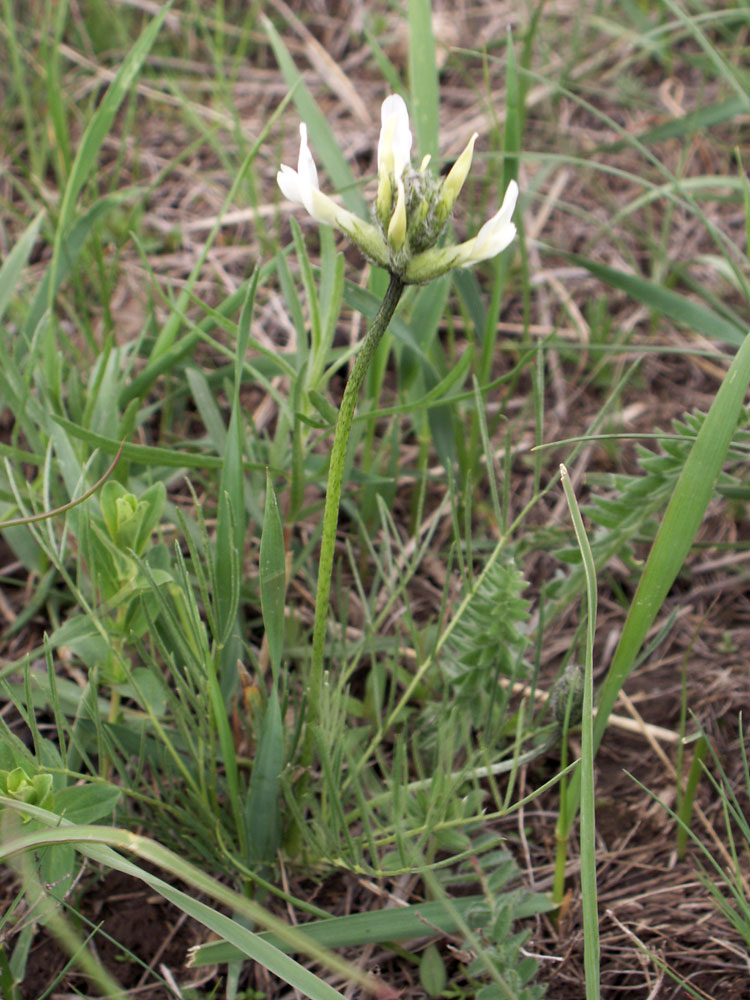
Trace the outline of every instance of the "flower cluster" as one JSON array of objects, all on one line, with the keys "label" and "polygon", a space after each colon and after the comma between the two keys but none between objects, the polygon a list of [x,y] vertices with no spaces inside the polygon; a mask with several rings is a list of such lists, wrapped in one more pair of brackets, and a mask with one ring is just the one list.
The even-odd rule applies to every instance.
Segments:
[{"label": "flower cluster", "polygon": [[382,103],[381,130],[378,145],[378,188],[375,207],[376,224],[368,222],[339,206],[319,189],[317,170],[307,142],[307,129],[304,123],[300,125],[300,148],[297,170],[283,164],[277,176],[278,185],[289,200],[302,205],[315,220],[344,231],[369,259],[410,284],[425,283],[454,268],[468,266],[495,256],[508,246],[515,236],[516,228],[511,220],[519,193],[515,180],[509,184],[500,210],[485,223],[474,238],[457,245],[438,248],[437,244],[470,169],[477,133],[473,135],[447,175],[439,178],[428,170],[430,156],[425,157],[417,170],[411,164],[412,136],[406,104],[399,95],[391,95]]}]

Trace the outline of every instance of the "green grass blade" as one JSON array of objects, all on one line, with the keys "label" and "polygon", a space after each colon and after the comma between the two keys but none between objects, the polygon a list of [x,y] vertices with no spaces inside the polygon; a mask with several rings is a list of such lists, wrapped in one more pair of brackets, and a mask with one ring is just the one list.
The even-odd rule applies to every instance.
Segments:
[{"label": "green grass blade", "polygon": [[[116,455],[122,444],[122,458],[128,461],[137,462],[148,467],[183,468],[222,468],[224,460],[221,456],[196,452],[183,452],[179,450],[155,446],[137,445],[118,441],[82,427],[62,417],[54,416],[53,420],[73,438],[84,442],[95,448],[99,448],[106,454]],[[256,464],[254,468],[262,469],[262,465]]]},{"label": "green grass blade", "polygon": [[417,141],[418,159],[428,154],[436,161],[438,153],[439,111],[438,98],[439,88],[435,52],[435,42],[432,20],[432,5],[430,0],[409,0],[408,9],[410,43],[409,48],[409,66],[412,112]]},{"label": "green grass blade", "polygon": [[724,58],[719,47],[703,32],[695,17],[690,16],[673,0],[662,0],[665,4],[682,23],[708,57],[713,64],[719,78],[721,78],[734,90],[738,100],[744,103],[743,112],[747,113],[750,108],[750,93],[745,72],[734,67],[730,61]]},{"label": "green grass blade", "polygon": [[503,180],[501,196],[511,180],[517,180],[519,158],[523,128],[524,110],[522,92],[516,61],[512,34],[508,30],[506,50],[506,116],[503,137]]},{"label": "green grass blade", "polygon": [[[370,944],[382,944],[390,941],[415,940],[432,935],[437,929],[447,935],[455,934],[459,928],[453,912],[463,917],[469,910],[482,902],[483,896],[474,895],[452,899],[452,909],[448,910],[440,901],[423,903],[396,909],[357,912],[345,916],[310,922],[301,927],[302,932],[313,941],[329,947],[355,947]],[[230,961],[241,957],[237,950],[225,942],[214,942],[196,949],[191,962],[194,967]],[[527,895],[516,913],[519,918],[550,911],[554,908],[547,896],[540,893]],[[261,934],[282,950],[289,946],[272,934],[265,932]]]},{"label": "green grass blade", "polygon": [[708,308],[692,301],[684,296],[635,275],[620,271],[584,257],[573,254],[564,254],[570,261],[585,268],[604,282],[627,293],[650,308],[715,340],[739,346],[745,341],[745,331]]},{"label": "green grass blade", "polygon": [[676,846],[678,859],[682,860],[685,855],[692,813],[700,778],[703,773],[703,764],[708,748],[708,744],[705,736],[701,735],[696,742],[687,781],[683,792],[679,795],[678,800],[677,814],[679,818]]},{"label": "green grass blade", "polygon": [[322,162],[335,190],[339,192],[346,207],[350,210],[366,218],[369,216],[369,207],[360,191],[356,180],[340,148],[326,117],[305,85],[286,45],[271,22],[264,17],[262,22],[280,69],[292,94],[292,98],[301,118],[308,126],[312,146]]},{"label": "green grass blade", "polygon": [[[669,139],[696,135],[713,126],[730,121],[747,110],[747,99],[736,97],[731,97],[706,106],[702,106],[678,118],[672,119],[644,132],[637,136],[638,143],[648,146]],[[627,147],[630,141],[628,137],[602,148],[604,152],[612,153]]]},{"label": "green grass blade", "polygon": [[[750,379],[750,334],[745,339],[729,369],[694,443],[672,496],[650,553],[630,609],[610,668],[602,686],[594,729],[594,746],[598,748],[618,694],[633,667],[642,645],[689,551],[704,515],[736,426]],[[580,792],[580,772],[576,772],[570,785],[571,807],[569,821],[572,825]]]},{"label": "green grass blade", "polygon": [[22,272],[27,263],[33,246],[46,213],[41,211],[29,224],[17,241],[0,268],[0,322],[14,293],[18,286]]},{"label": "green grass blade", "polygon": [[597,605],[597,591],[596,574],[593,556],[566,466],[561,466],[561,478],[585,572],[587,601],[586,646],[582,718],[581,728],[582,733],[580,773],[581,803],[580,845],[581,857],[581,882],[584,934],[584,960],[587,1000],[599,1000],[599,963],[600,957],[597,898],[594,764],[595,753],[593,721],[593,663]]},{"label": "green grass blade", "polygon": [[183,911],[237,947],[243,955],[257,962],[313,1000],[342,1000],[342,995],[257,934],[209,906],[174,888],[157,876],[122,857],[113,848],[127,851],[158,867],[252,923],[267,928],[292,948],[312,957],[343,976],[346,981],[355,982],[371,990],[376,986],[371,979],[350,964],[318,944],[314,944],[300,931],[286,924],[256,903],[220,884],[183,858],[152,840],[120,829],[100,826],[74,826],[62,818],[48,811],[0,797],[1,803],[58,828],[30,833],[7,840],[0,845],[0,862],[26,850],[32,850],[50,844],[73,843],[79,852],[104,866],[133,876],[148,885]]},{"label": "green grass blade", "polygon": [[284,642],[284,610],[286,586],[286,558],[283,528],[279,507],[270,472],[267,472],[266,497],[263,528],[261,537],[259,570],[262,612],[266,638],[274,681],[277,684]]},{"label": "green grass blade", "polygon": [[86,240],[97,222],[119,205],[128,200],[132,200],[133,195],[132,191],[125,196],[116,193],[100,199],[75,222],[66,236],[59,258],[51,262],[36,292],[24,324],[24,330],[27,340],[31,341],[38,326],[50,303],[55,297],[62,283],[72,271]]},{"label": "green grass blade", "polygon": [[84,133],[74,161],[62,199],[50,267],[50,281],[48,306],[52,306],[56,285],[55,275],[69,226],[73,216],[78,195],[95,167],[100,149],[114,121],[115,115],[130,89],[159,33],[173,2],[169,0],[147,26],[124,60]]},{"label": "green grass blade", "polygon": [[204,374],[200,369],[191,366],[185,369],[184,376],[201,420],[206,430],[209,442],[214,452],[218,455],[224,455],[227,442],[227,429],[217,400],[215,391]]},{"label": "green grass blade", "polygon": [[246,808],[249,853],[254,862],[273,862],[281,840],[280,777],[284,764],[284,736],[280,705],[276,687],[268,699],[254,762]]},{"label": "green grass blade", "polygon": [[257,268],[247,289],[239,323],[236,352],[233,400],[219,487],[219,499],[216,532],[215,562],[217,587],[215,604],[217,620],[217,639],[222,645],[227,642],[235,624],[239,599],[246,523],[243,462],[244,432],[240,390],[259,272]]}]

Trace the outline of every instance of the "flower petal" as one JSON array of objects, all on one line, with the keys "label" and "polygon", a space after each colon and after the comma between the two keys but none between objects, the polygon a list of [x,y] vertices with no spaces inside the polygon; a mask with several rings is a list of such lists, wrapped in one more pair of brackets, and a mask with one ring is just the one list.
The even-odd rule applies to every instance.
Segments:
[{"label": "flower petal", "polygon": [[378,146],[378,168],[392,174],[399,179],[410,160],[412,138],[407,107],[400,95],[394,94],[385,99],[381,108],[381,131]]},{"label": "flower petal", "polygon": [[297,172],[292,168],[286,165],[282,164],[277,176],[277,182],[283,194],[288,200],[298,204],[303,204],[301,193],[299,187],[299,180]]},{"label": "flower petal", "polygon": [[512,241],[516,234],[516,226],[510,221],[516,206],[518,195],[518,187],[516,182],[512,180],[508,185],[501,208],[496,214],[484,224],[473,241],[471,241],[470,260],[473,263],[494,257],[509,245]]},{"label": "flower petal", "polygon": [[394,251],[398,252],[402,248],[405,241],[407,225],[405,198],[405,190],[403,180],[399,177],[397,180],[397,201],[388,227],[387,236],[389,245]]},{"label": "flower petal", "polygon": [[305,205],[310,215],[318,222],[331,226],[340,226],[340,220],[343,216],[346,210],[340,208],[330,197],[321,192],[316,187],[310,190],[310,206]]},{"label": "flower petal", "polygon": [[446,214],[451,211],[467,177],[472,162],[474,145],[479,134],[475,131],[467,145],[453,165],[443,183],[441,191],[441,203]]},{"label": "flower petal", "polygon": [[307,126],[301,122],[300,127],[300,148],[298,160],[298,181],[302,202],[309,213],[314,216],[313,203],[313,192],[319,189],[319,184],[316,166],[309,148],[307,138]]}]

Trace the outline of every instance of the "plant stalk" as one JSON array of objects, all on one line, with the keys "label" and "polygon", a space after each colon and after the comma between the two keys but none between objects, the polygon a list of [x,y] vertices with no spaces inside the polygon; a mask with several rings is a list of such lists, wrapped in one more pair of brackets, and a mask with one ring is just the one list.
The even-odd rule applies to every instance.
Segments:
[{"label": "plant stalk", "polygon": [[372,359],[394,314],[405,285],[398,276],[392,275],[383,301],[362,343],[345,388],[336,423],[328,474],[317,584],[309,690],[309,712],[305,756],[311,757],[313,732],[320,718],[326,630],[343,473],[352,422],[360,389]]}]

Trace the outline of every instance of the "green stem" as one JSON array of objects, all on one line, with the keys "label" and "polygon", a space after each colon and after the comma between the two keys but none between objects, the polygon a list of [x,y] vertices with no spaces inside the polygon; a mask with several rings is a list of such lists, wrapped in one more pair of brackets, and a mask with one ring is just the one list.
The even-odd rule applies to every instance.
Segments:
[{"label": "green stem", "polygon": [[313,729],[320,719],[325,642],[330,592],[343,473],[350,432],[357,401],[362,383],[375,352],[394,314],[405,285],[398,276],[392,275],[383,301],[363,341],[345,388],[336,423],[328,476],[317,584],[309,691],[309,726],[307,740],[308,754],[311,754]]}]

